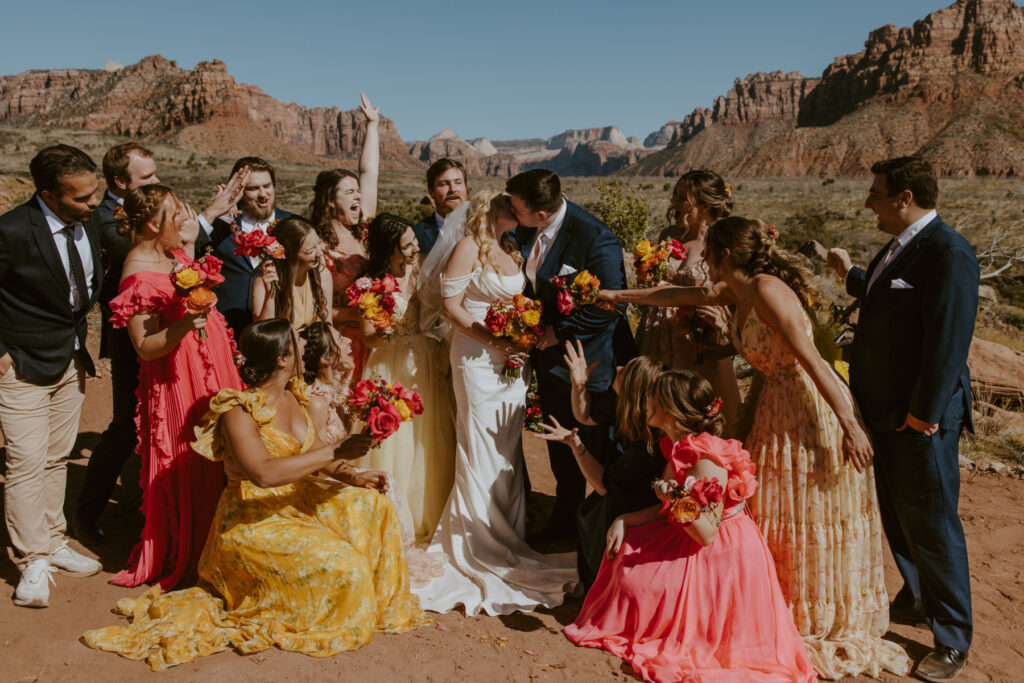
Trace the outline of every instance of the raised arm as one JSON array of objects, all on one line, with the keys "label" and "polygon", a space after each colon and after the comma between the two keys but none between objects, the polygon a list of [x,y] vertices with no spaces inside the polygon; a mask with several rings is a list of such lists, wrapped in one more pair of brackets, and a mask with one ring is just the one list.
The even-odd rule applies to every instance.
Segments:
[{"label": "raised arm", "polygon": [[591,397],[587,387],[592,372],[600,362],[599,360],[588,365],[582,343],[577,339],[574,346],[572,341],[565,341],[565,347],[566,353],[563,357],[569,370],[571,385],[571,401],[573,413],[576,420],[583,425],[593,426],[597,424],[591,417]]},{"label": "raised arm", "polygon": [[735,299],[732,293],[724,283],[702,287],[685,287],[670,285],[648,288],[612,291],[613,290],[601,290],[598,295],[599,299],[617,304],[621,303],[638,304],[660,307],[701,306],[720,306],[735,305]]},{"label": "raised arm", "polygon": [[359,185],[361,197],[361,210],[363,218],[367,219],[376,215],[377,209],[378,184],[380,152],[379,135],[379,108],[372,107],[370,102],[366,95],[360,92],[361,102],[359,108],[366,120],[366,131],[359,161]]},{"label": "raised arm", "polygon": [[806,332],[803,309],[793,291],[784,283],[776,278],[761,276],[755,282],[755,309],[760,319],[779,333],[786,346],[806,371],[823,397],[835,413],[844,431],[843,447],[846,454],[858,471],[862,471],[870,462],[873,456],[871,443],[857,419],[853,404],[841,386],[836,374],[822,358]]}]

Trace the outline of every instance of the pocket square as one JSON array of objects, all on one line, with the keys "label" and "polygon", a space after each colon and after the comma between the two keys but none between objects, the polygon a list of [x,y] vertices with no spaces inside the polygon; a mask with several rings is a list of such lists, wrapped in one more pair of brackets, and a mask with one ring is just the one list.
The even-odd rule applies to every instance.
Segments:
[{"label": "pocket square", "polygon": [[913,286],[902,279],[898,278],[891,281],[891,289],[913,289]]},{"label": "pocket square", "polygon": [[562,264],[558,273],[558,277],[564,277],[571,274],[575,273],[578,269],[573,267],[566,264]]}]

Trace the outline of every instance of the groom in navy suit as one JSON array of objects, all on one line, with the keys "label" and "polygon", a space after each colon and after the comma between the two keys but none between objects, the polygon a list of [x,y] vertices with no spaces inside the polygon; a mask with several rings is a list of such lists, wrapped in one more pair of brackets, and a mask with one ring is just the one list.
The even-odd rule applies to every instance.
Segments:
[{"label": "groom in navy suit", "polygon": [[875,175],[865,205],[877,215],[879,229],[894,237],[866,269],[852,266],[849,255],[842,249],[832,249],[828,261],[845,280],[848,293],[861,300],[861,310],[850,357],[850,386],[874,439],[876,483],[883,526],[904,584],[890,607],[890,620],[901,623],[927,623],[934,635],[935,648],[919,662],[914,675],[928,681],[952,681],[965,666],[972,635],[970,580],[964,533],[957,511],[959,490],[958,441],[963,428],[972,430],[970,382],[967,361],[978,305],[979,266],[971,245],[936,214],[937,180],[931,165],[918,157],[903,157],[876,163],[871,170]]},{"label": "groom in navy suit", "polygon": [[[527,282],[525,295],[543,301],[545,333],[532,356],[544,415],[554,417],[568,429],[579,428],[581,439],[589,451],[600,460],[608,457],[614,446],[610,429],[578,424],[571,410],[571,382],[563,358],[565,341],[580,340],[588,362],[599,361],[590,378],[588,389],[595,393],[608,389],[613,381],[617,365],[636,355],[636,348],[623,312],[605,310],[592,305],[574,308],[569,315],[560,314],[556,302],[558,290],[551,280],[553,276],[568,275],[570,280],[580,271],[587,270],[601,281],[601,288],[625,288],[626,284],[621,243],[613,232],[598,219],[562,197],[559,177],[550,170],[534,169],[512,177],[506,185],[512,208],[520,225],[515,235],[522,251]],[[556,499],[554,509],[541,537],[552,539],[576,534],[576,513],[585,496],[586,483],[571,449],[564,444],[548,441],[547,445],[551,468],[556,479]]]}]

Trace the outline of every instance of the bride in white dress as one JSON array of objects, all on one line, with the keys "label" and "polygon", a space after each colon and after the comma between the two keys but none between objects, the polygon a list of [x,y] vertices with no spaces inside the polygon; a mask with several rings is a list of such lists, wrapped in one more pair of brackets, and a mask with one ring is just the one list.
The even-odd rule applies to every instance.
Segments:
[{"label": "bride in white dress", "polygon": [[[428,551],[446,554],[444,575],[415,590],[424,609],[444,613],[461,604],[469,616],[483,611],[491,616],[556,606],[578,585],[575,553],[544,555],[533,550],[524,541],[526,506],[523,479],[522,435],[529,366],[524,366],[521,378],[513,379],[501,375],[507,358],[522,352],[511,343],[494,337],[482,323],[489,305],[498,298],[508,302],[525,288],[519,252],[507,233],[517,225],[506,196],[494,190],[478,193],[447,217],[439,240],[422,266],[428,282],[441,284],[438,298],[444,315],[454,327],[450,353],[453,387],[457,402],[457,445],[455,483]],[[435,325],[438,311],[423,310],[422,320],[425,328]]]}]

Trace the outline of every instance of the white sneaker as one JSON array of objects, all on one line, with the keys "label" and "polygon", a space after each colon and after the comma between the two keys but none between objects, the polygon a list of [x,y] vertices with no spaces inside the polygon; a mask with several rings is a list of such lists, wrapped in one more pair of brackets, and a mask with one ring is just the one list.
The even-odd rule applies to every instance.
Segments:
[{"label": "white sneaker", "polygon": [[83,555],[71,549],[65,540],[60,547],[51,554],[49,561],[51,566],[74,576],[91,576],[101,571],[102,567],[98,561]]},{"label": "white sneaker", "polygon": [[31,561],[22,571],[21,576],[13,598],[14,604],[18,606],[39,608],[48,606],[48,600],[50,591],[49,584],[55,584],[52,574],[55,570],[51,567],[48,559],[44,558]]}]

